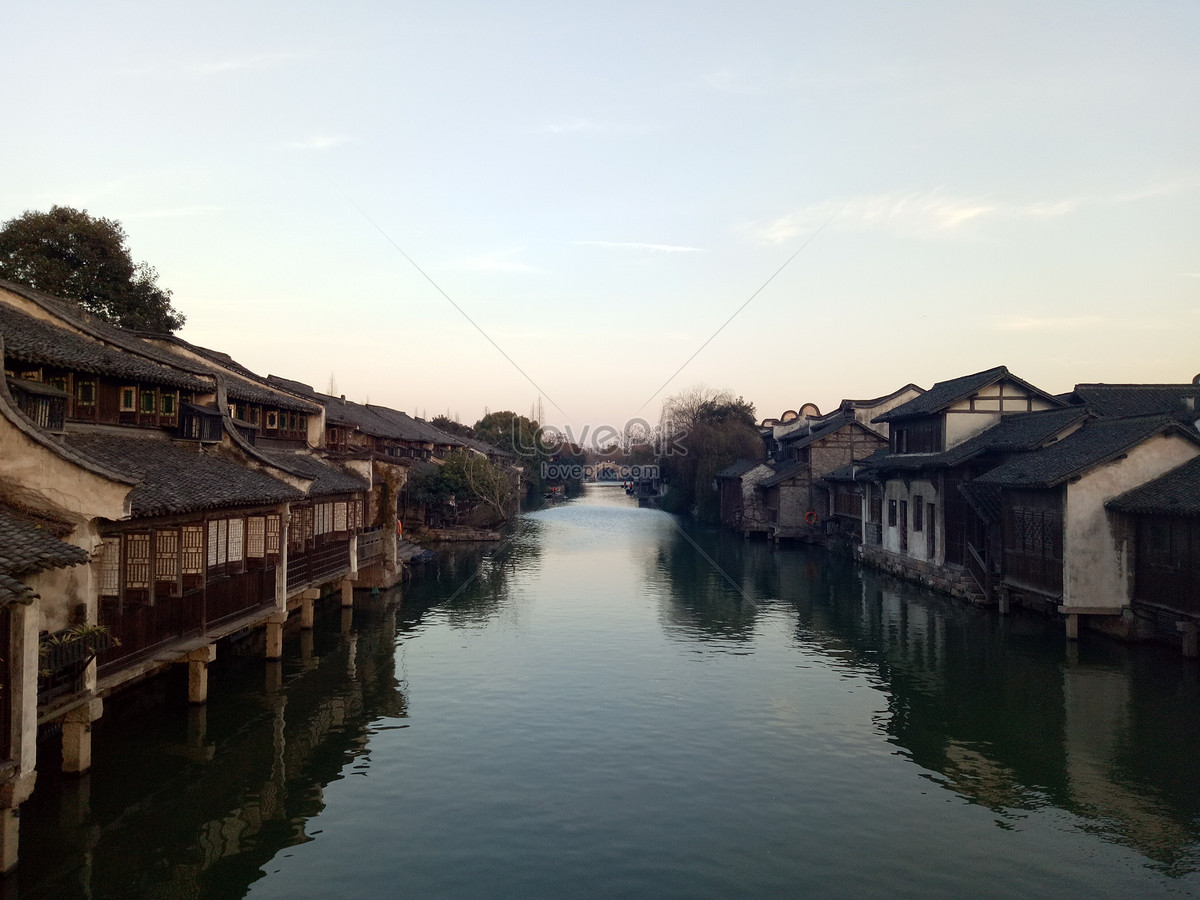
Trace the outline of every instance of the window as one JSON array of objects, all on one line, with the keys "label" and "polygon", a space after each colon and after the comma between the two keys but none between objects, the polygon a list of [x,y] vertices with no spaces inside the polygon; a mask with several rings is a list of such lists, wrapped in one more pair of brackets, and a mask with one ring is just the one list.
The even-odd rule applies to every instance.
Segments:
[{"label": "window", "polygon": [[157,407],[157,398],[155,390],[143,390],[141,393],[141,412],[144,414],[152,414],[156,413]]},{"label": "window", "polygon": [[262,516],[254,516],[247,519],[246,528],[247,558],[254,559],[262,559],[265,553],[266,519]]},{"label": "window", "polygon": [[120,412],[136,412],[137,407],[136,405],[137,391],[136,387],[122,387],[120,390]]},{"label": "window", "polygon": [[121,542],[119,538],[111,538],[103,540],[99,551],[97,568],[98,576],[98,593],[102,596],[115,597],[119,595],[120,549]]},{"label": "window", "polygon": [[238,405],[235,403],[229,403],[229,414],[232,420],[238,418]]},{"label": "window", "polygon": [[58,376],[53,378],[47,379],[47,383],[58,390],[66,392],[68,389],[68,379],[64,376]]},{"label": "window", "polygon": [[77,381],[75,387],[75,397],[77,405],[84,406],[92,406],[95,404],[96,392],[96,381]]},{"label": "window", "polygon": [[145,589],[149,587],[151,554],[149,533],[126,535],[126,588]]},{"label": "window", "polygon": [[40,369],[35,370],[27,370],[22,372],[20,378],[23,380],[38,382],[42,382],[42,374]]},{"label": "window", "polygon": [[155,537],[156,548],[155,553],[155,584],[170,585],[169,592],[175,595],[178,577],[179,545],[179,532],[175,529],[164,529],[156,532]]},{"label": "window", "polygon": [[252,426],[259,426],[261,419],[261,408],[257,406],[252,406],[248,408],[248,420]]},{"label": "window", "polygon": [[204,528],[200,526],[184,526],[181,530],[182,552],[181,557],[183,575],[202,575],[203,571],[205,540]]},{"label": "window", "polygon": [[896,527],[897,521],[897,501],[893,499],[888,501],[888,527]]},{"label": "window", "polygon": [[176,395],[172,392],[162,392],[160,400],[160,411],[162,415],[173,417],[176,412]]},{"label": "window", "polygon": [[303,432],[307,432],[307,415],[298,415],[298,429]]},{"label": "window", "polygon": [[923,531],[923,518],[924,508],[922,495],[914,495],[913,500],[913,516],[912,529],[915,533]]},{"label": "window", "polygon": [[279,426],[278,417],[279,416],[278,412],[274,410],[271,410],[266,413],[266,428],[269,430],[277,430]]},{"label": "window", "polygon": [[266,550],[267,554],[278,554],[280,549],[280,515],[268,515],[266,523]]}]

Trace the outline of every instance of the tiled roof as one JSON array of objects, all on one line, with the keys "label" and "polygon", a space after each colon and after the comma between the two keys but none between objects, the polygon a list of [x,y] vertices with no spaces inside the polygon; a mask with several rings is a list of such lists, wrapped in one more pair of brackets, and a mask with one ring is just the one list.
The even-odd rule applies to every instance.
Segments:
[{"label": "tiled roof", "polygon": [[1126,513],[1179,515],[1195,517],[1200,515],[1200,456],[1157,478],[1108,501],[1106,508]]},{"label": "tiled roof", "polygon": [[[1086,404],[1098,413],[1107,416],[1129,416],[1159,413],[1177,413],[1185,415],[1190,412],[1193,420],[1200,416],[1200,385],[1192,384],[1079,384],[1066,397],[1069,402]],[[1185,401],[1190,397],[1193,405],[1189,411]]]},{"label": "tiled roof", "polygon": [[311,414],[320,413],[319,405],[269,387],[264,379],[223,353],[194,345],[174,336],[155,336],[155,338],[196,354],[200,359],[187,356],[170,346],[156,348],[165,359],[173,360],[179,366],[197,369],[211,376],[218,374],[225,380],[227,397],[234,402],[258,404]]},{"label": "tiled roof", "polygon": [[806,462],[795,462],[780,469],[773,475],[757,483],[756,487],[763,489],[769,488],[782,483],[790,478],[804,474],[809,471],[809,464]]},{"label": "tiled roof", "polygon": [[463,445],[459,439],[445,433],[423,421],[410,416],[403,412],[385,407],[368,404],[366,408],[396,428],[398,439],[438,444]]},{"label": "tiled roof", "polygon": [[355,492],[367,490],[369,486],[363,479],[344,472],[310,455],[285,451],[269,451],[260,449],[259,453],[282,468],[312,480],[307,494],[312,497]]},{"label": "tiled roof", "polygon": [[303,493],[279,480],[218,455],[197,452],[195,443],[181,444],[152,437],[79,433],[69,433],[61,439],[67,446],[107,467],[141,479],[129,495],[134,516],[159,516],[214,509],[247,507],[303,499]]},{"label": "tiled roof", "polygon": [[905,454],[879,453],[869,458],[871,466],[878,472],[918,471],[926,469],[958,466],[985,453],[1013,453],[1036,450],[1050,442],[1064,430],[1089,418],[1091,413],[1081,406],[1040,411],[1005,414],[997,424],[943,452]]},{"label": "tiled roof", "polygon": [[1011,380],[1044,399],[1056,403],[1062,402],[1053,396],[1011,374],[1005,366],[998,366],[984,371],[937,383],[927,392],[875,418],[873,422],[890,422],[910,417],[929,415],[939,412],[958,400],[964,399],[1003,379]]},{"label": "tiled roof", "polygon": [[730,479],[739,478],[759,464],[759,461],[741,459],[730,464],[717,472],[715,477],[718,479]]},{"label": "tiled roof", "polygon": [[72,566],[87,562],[87,553],[81,548],[64,542],[49,529],[5,510],[0,510],[0,573],[17,576],[23,576],[54,568]]},{"label": "tiled roof", "polygon": [[0,330],[3,334],[6,356],[32,365],[48,365],[93,374],[105,375],[199,392],[212,391],[212,385],[187,372],[164,366],[136,354],[107,346],[98,341],[32,317],[0,301]]},{"label": "tiled roof", "polygon": [[989,524],[996,525],[1001,521],[1002,513],[1002,490],[1000,485],[973,481],[959,485],[959,490],[983,521]]},{"label": "tiled roof", "polygon": [[49,569],[73,566],[87,562],[88,556],[84,550],[61,540],[46,527],[0,509],[0,606],[10,603],[28,603],[37,596],[31,587],[19,579]]},{"label": "tiled roof", "polygon": [[908,390],[914,390],[920,394],[926,393],[924,389],[913,383],[909,383],[886,395],[867,400],[843,399],[839,405],[839,409],[844,411],[859,408],[869,408],[881,405],[885,402],[898,396]]},{"label": "tiled roof", "polygon": [[975,482],[1015,487],[1045,488],[1056,486],[1075,476],[1115,459],[1154,435],[1169,432],[1185,435],[1199,443],[1194,433],[1185,430],[1167,416],[1143,416],[1125,418],[1095,419],[1061,440],[1040,450],[1021,454],[979,477]]}]

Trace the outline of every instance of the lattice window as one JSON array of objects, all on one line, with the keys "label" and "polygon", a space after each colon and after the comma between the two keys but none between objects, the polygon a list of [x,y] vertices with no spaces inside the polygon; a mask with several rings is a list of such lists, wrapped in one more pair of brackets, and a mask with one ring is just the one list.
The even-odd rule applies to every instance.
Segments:
[{"label": "lattice window", "polygon": [[216,520],[208,521],[207,561],[208,567],[215,567],[218,563],[218,535],[220,522]]},{"label": "lattice window", "polygon": [[353,502],[351,507],[352,511],[352,517],[351,528],[356,531],[362,530],[364,522],[364,511],[363,500],[357,497]]},{"label": "lattice window", "polygon": [[279,515],[270,515],[266,517],[266,533],[265,548],[267,554],[278,554],[280,550],[280,536],[281,524]]},{"label": "lattice window", "polygon": [[265,516],[253,516],[246,519],[246,556],[250,559],[261,559],[265,554],[266,522]]},{"label": "lattice window", "polygon": [[205,553],[204,527],[200,526],[184,526],[181,530],[182,553],[181,558],[182,572],[186,575],[203,574],[203,568]]},{"label": "lattice window", "polygon": [[339,533],[348,531],[347,512],[347,504],[344,500],[333,503],[333,526],[332,530]]},{"label": "lattice window", "polygon": [[178,574],[179,550],[179,532],[175,529],[164,529],[156,532],[155,570],[156,574],[156,581],[163,582],[176,581]]},{"label": "lattice window", "polygon": [[243,562],[245,541],[244,542],[245,521],[240,518],[228,520],[228,558],[230,562],[237,563]]},{"label": "lattice window", "polygon": [[76,404],[80,406],[94,406],[96,397],[96,381],[77,381],[75,387],[75,394]]},{"label": "lattice window", "polygon": [[332,504],[328,503],[320,503],[315,506],[315,534],[319,536],[329,533],[332,529]]},{"label": "lattice window", "polygon": [[151,558],[150,537],[148,533],[140,534],[126,534],[126,572],[125,579],[127,588],[145,589],[149,587]]},{"label": "lattice window", "polygon": [[135,412],[137,408],[136,404],[137,396],[137,387],[127,386],[121,388],[119,393],[120,401],[120,412]]},{"label": "lattice window", "polygon": [[97,574],[98,591],[101,596],[115,597],[119,595],[120,583],[120,554],[121,540],[116,538],[102,540],[95,569]]},{"label": "lattice window", "polygon": [[157,407],[157,393],[153,390],[143,389],[140,394],[141,412],[144,414],[155,414]]}]

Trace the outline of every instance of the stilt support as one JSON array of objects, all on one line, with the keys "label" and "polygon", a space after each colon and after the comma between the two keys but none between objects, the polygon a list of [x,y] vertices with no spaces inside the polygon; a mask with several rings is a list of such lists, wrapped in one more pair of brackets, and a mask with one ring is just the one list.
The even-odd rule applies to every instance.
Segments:
[{"label": "stilt support", "polygon": [[341,606],[345,608],[353,606],[353,582],[349,579],[344,579],[341,583]]},{"label": "stilt support", "polygon": [[208,665],[216,659],[216,644],[211,644],[192,651],[186,655],[186,659],[188,667],[188,701],[192,704],[203,704],[207,702],[208,686]]},{"label": "stilt support", "polygon": [[1010,597],[1008,587],[1001,587],[998,592],[998,610],[1000,615],[1007,615],[1010,610]]},{"label": "stilt support", "polygon": [[265,626],[266,632],[266,648],[265,657],[269,660],[277,660],[282,658],[283,652],[283,626],[287,619],[287,612],[273,614],[268,618]]},{"label": "stilt support", "polygon": [[1079,632],[1079,615],[1072,613],[1067,615],[1066,626],[1066,636],[1068,640],[1073,641],[1078,640]]},{"label": "stilt support", "polygon": [[1188,622],[1181,622],[1176,625],[1181,633],[1182,643],[1181,651],[1184,657],[1194,658],[1200,656],[1200,626],[1194,623]]},{"label": "stilt support", "polygon": [[0,786],[0,873],[7,873],[15,870],[18,859],[19,807],[32,793],[36,777],[36,770],[15,777]]},{"label": "stilt support", "polygon": [[70,774],[82,774],[91,768],[91,724],[102,716],[103,701],[99,699],[91,699],[69,711],[62,721],[62,772]]}]

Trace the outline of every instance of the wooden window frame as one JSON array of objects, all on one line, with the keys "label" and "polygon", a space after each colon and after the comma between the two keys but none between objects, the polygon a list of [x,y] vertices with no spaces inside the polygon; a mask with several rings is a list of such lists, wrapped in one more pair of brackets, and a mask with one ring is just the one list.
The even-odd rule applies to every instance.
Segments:
[{"label": "wooden window frame", "polygon": [[118,409],[120,413],[137,413],[139,408],[138,403],[138,390],[136,386],[123,386],[119,389],[118,398]]}]

